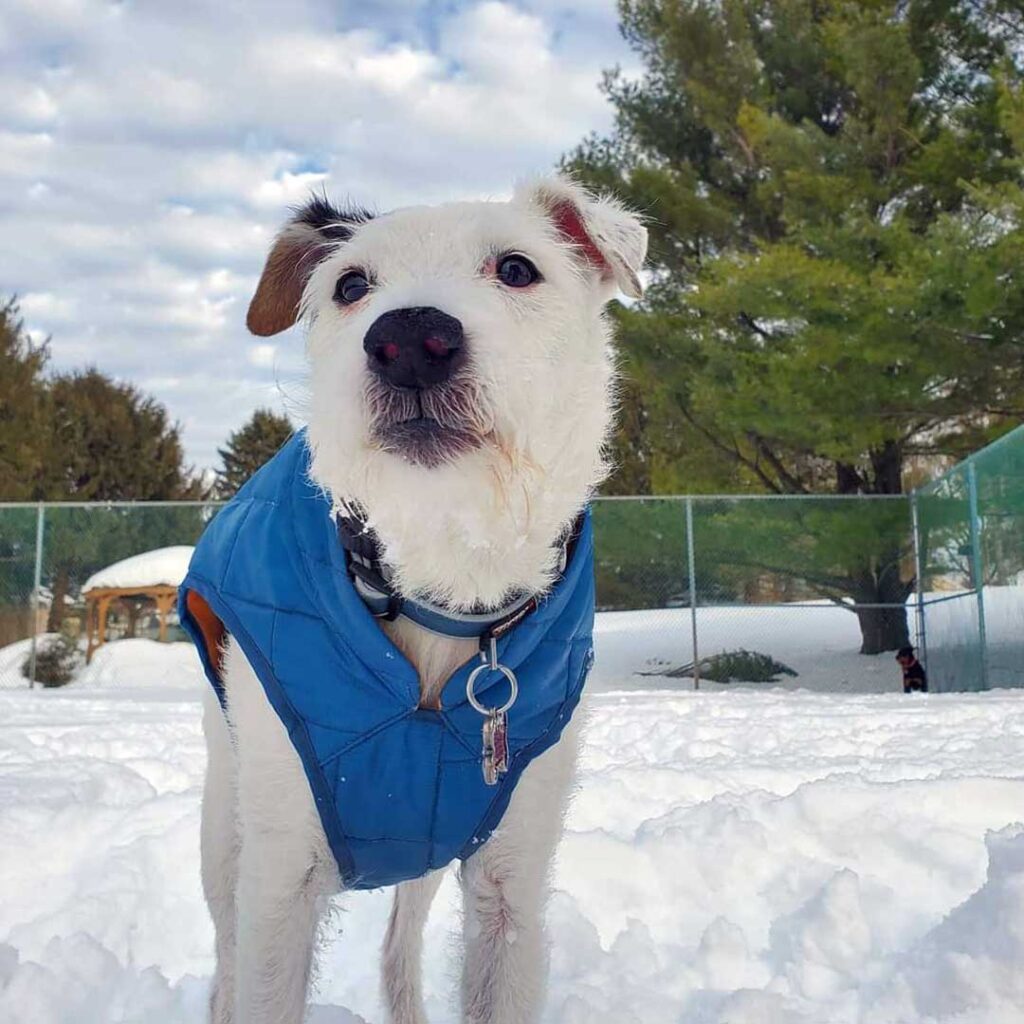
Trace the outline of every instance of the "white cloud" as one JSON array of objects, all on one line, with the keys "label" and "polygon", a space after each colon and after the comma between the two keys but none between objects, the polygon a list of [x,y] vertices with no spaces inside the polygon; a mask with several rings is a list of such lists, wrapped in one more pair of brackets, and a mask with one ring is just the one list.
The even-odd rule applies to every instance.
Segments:
[{"label": "white cloud", "polygon": [[51,336],[56,366],[91,363],[152,390],[182,423],[191,460],[209,465],[225,436],[258,404],[300,409],[304,390],[300,339],[294,331],[274,344],[256,343],[244,333],[244,312],[270,240],[291,206],[315,188],[377,208],[458,197],[503,194],[515,178],[545,170],[589,131],[607,126],[611,115],[597,87],[601,69],[628,56],[616,31],[613,0],[429,3],[388,0],[342,13],[332,0],[230,0],[141,5],[90,0],[6,0],[0,17],[0,294],[18,292],[31,330]]},{"label": "white cloud", "polygon": [[248,359],[251,365],[262,368],[274,366],[276,354],[276,346],[272,344],[260,343],[252,346],[249,351],[248,355]]},{"label": "white cloud", "polygon": [[22,314],[29,319],[44,319],[51,322],[68,322],[76,313],[74,300],[48,292],[30,292],[20,296],[19,303]]}]

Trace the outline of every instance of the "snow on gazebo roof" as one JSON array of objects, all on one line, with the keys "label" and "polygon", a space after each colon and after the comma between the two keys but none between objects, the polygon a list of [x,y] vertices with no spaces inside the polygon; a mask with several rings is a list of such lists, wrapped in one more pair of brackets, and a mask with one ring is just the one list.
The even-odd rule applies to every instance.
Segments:
[{"label": "snow on gazebo roof", "polygon": [[194,548],[182,545],[157,549],[127,558],[98,571],[88,578],[82,588],[83,593],[99,589],[125,589],[154,587],[163,585],[177,587],[184,579]]}]

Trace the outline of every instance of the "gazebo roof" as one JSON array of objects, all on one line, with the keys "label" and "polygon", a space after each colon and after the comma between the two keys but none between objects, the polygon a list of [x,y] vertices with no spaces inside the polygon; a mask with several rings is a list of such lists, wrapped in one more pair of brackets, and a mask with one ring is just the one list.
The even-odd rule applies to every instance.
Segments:
[{"label": "gazebo roof", "polygon": [[102,569],[88,578],[82,588],[83,594],[95,590],[112,589],[123,590],[137,588],[142,589],[161,586],[177,587],[185,577],[194,547],[183,545],[157,549],[127,558]]}]

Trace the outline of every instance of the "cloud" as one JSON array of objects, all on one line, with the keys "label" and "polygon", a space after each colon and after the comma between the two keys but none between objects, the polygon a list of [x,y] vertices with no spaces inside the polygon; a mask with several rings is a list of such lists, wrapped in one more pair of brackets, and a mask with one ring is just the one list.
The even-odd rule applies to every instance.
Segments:
[{"label": "cloud", "polygon": [[294,331],[271,344],[254,342],[244,331],[244,312],[269,242],[287,211],[313,188],[383,209],[401,204],[507,193],[514,178],[546,170],[589,131],[608,127],[611,114],[597,87],[602,68],[629,57],[617,33],[613,0],[423,3],[388,0],[341,14],[332,0],[231,0],[142,5],[94,0],[7,0],[0,15],[0,294],[18,292],[29,328],[52,337],[53,362],[60,367],[89,363],[153,391],[181,422],[190,459],[201,466],[216,462],[216,447],[258,404],[302,410],[301,340]]}]

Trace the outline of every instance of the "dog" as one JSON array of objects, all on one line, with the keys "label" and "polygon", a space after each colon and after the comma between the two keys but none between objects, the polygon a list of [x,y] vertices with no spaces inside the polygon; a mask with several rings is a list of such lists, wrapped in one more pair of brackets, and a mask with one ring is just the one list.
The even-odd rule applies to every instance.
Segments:
[{"label": "dog", "polygon": [[[619,291],[638,298],[647,235],[640,219],[614,199],[595,197],[567,178],[551,177],[523,184],[509,200],[408,208],[377,216],[313,198],[288,221],[274,241],[247,315],[251,332],[268,337],[306,320],[311,381],[308,432],[295,443],[298,497],[293,504],[261,496],[258,474],[248,498],[213,521],[238,530],[223,558],[241,587],[260,584],[261,566],[282,562],[269,575],[307,576],[277,550],[290,533],[309,529],[316,552],[300,537],[303,556],[339,588],[345,565],[362,598],[384,602],[364,639],[393,646],[415,670],[415,706],[401,721],[416,730],[428,717],[476,713],[448,696],[448,680],[491,673],[498,684],[516,673],[499,663],[498,630],[533,630],[570,576],[588,499],[606,474],[605,443],[613,420],[615,364],[605,305]],[[250,622],[217,599],[199,559],[183,589],[182,611],[215,683],[205,697],[204,726],[208,755],[201,824],[202,884],[216,932],[216,968],[210,1002],[212,1024],[298,1024],[304,1016],[324,902],[354,875],[328,834],[314,741],[317,728],[288,717],[317,668],[304,663],[297,683],[285,680],[299,659],[320,657],[300,630],[314,627],[284,583],[272,615],[255,599],[244,605]],[[475,795],[504,778],[508,795],[501,823],[473,836],[459,869],[464,911],[462,1018],[468,1024],[528,1024],[539,1019],[546,983],[545,911],[552,858],[561,833],[577,755],[578,717],[567,722],[576,691],[549,715],[548,747],[520,771],[515,745],[517,708],[480,707],[484,746],[452,768]],[[391,1024],[424,1024],[420,967],[423,924],[444,872],[432,833],[430,871],[401,870],[382,952],[382,998]],[[562,678],[585,680],[588,627],[581,611],[578,642],[566,655],[548,637],[542,656]],[[413,607],[457,626],[488,621],[489,650],[475,634],[455,635],[412,613]],[[592,571],[584,566],[572,584],[592,621]],[[370,817],[404,796],[389,785],[366,805]],[[349,781],[336,768],[332,786],[373,786],[373,770]],[[337,562],[331,513],[351,546]],[[247,529],[259,539],[241,562],[236,546]],[[343,687],[345,669],[330,670],[316,686]],[[389,753],[381,769],[417,776],[420,766],[395,765]],[[371,721],[377,710],[372,688],[360,708]],[[524,701],[533,683],[517,679]],[[512,609],[497,626],[494,609]],[[256,635],[272,619],[264,642]]]}]

